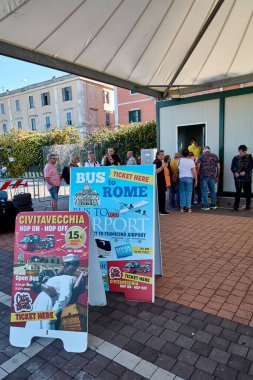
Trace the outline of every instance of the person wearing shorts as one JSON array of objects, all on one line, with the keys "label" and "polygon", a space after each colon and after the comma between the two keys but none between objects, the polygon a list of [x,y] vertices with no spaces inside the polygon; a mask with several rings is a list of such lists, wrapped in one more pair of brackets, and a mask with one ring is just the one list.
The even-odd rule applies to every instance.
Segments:
[{"label": "person wearing shorts", "polygon": [[47,186],[47,187],[52,199],[52,205],[53,211],[58,211],[58,194],[61,181],[60,177],[55,166],[57,158],[55,154],[51,153],[47,156],[48,162],[46,165],[44,169],[44,176]]}]

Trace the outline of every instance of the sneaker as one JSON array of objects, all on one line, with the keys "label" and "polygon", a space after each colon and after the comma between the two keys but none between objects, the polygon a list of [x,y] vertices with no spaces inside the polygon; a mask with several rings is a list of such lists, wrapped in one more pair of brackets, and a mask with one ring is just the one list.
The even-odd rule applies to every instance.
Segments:
[{"label": "sneaker", "polygon": [[246,205],[245,210],[251,210],[251,206],[250,205]]},{"label": "sneaker", "polygon": [[184,212],[184,208],[182,207],[181,206],[180,212],[183,213]]},{"label": "sneaker", "polygon": [[238,212],[238,207],[236,207],[234,206],[232,210],[232,212]]},{"label": "sneaker", "polygon": [[215,206],[210,206],[210,209],[217,209],[219,207]]},{"label": "sneaker", "polygon": [[189,207],[187,211],[189,212],[187,213],[189,213],[193,212],[192,211],[191,207],[190,209]]},{"label": "sneaker", "polygon": [[211,209],[208,207],[202,207],[201,210],[209,211]]},{"label": "sneaker", "polygon": [[170,213],[166,211],[161,213],[159,214],[161,215],[166,215],[170,214]]}]

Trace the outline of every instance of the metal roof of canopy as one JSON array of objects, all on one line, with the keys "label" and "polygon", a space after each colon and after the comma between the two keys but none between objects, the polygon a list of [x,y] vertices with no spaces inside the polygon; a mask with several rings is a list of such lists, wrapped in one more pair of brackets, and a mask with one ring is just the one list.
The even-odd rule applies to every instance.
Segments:
[{"label": "metal roof of canopy", "polygon": [[160,98],[178,93],[183,95],[202,90],[251,81],[253,80],[253,0],[42,0],[0,0],[0,54],[24,60],[130,89]]}]

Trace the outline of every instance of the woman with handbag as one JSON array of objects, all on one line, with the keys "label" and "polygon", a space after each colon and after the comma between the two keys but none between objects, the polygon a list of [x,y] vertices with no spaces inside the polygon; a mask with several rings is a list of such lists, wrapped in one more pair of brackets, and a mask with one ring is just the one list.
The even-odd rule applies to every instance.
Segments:
[{"label": "woman with handbag", "polygon": [[191,202],[193,186],[193,180],[194,182],[194,186],[197,186],[197,173],[194,161],[189,158],[189,151],[186,147],[182,151],[182,157],[179,162],[178,168],[179,172],[179,186],[180,202],[181,212],[191,212]]}]

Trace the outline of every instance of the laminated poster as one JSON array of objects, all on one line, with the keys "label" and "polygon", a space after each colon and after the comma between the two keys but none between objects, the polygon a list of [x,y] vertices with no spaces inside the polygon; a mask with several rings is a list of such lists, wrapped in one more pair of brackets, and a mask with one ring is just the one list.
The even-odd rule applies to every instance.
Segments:
[{"label": "laminated poster", "polygon": [[70,211],[86,211],[90,216],[93,227],[105,289],[117,292],[124,292],[127,299],[154,302],[154,272],[155,268],[154,261],[155,254],[154,250],[155,244],[155,202],[156,198],[155,189],[155,169],[153,165],[143,165],[139,166],[121,166],[82,168],[71,168]]},{"label": "laminated poster", "polygon": [[28,347],[33,336],[58,338],[62,340],[67,351],[80,352],[85,351],[87,347],[87,316],[88,287],[89,225],[89,219],[87,214],[82,212],[31,212],[18,214],[16,221],[12,296],[10,341],[13,346]]}]

